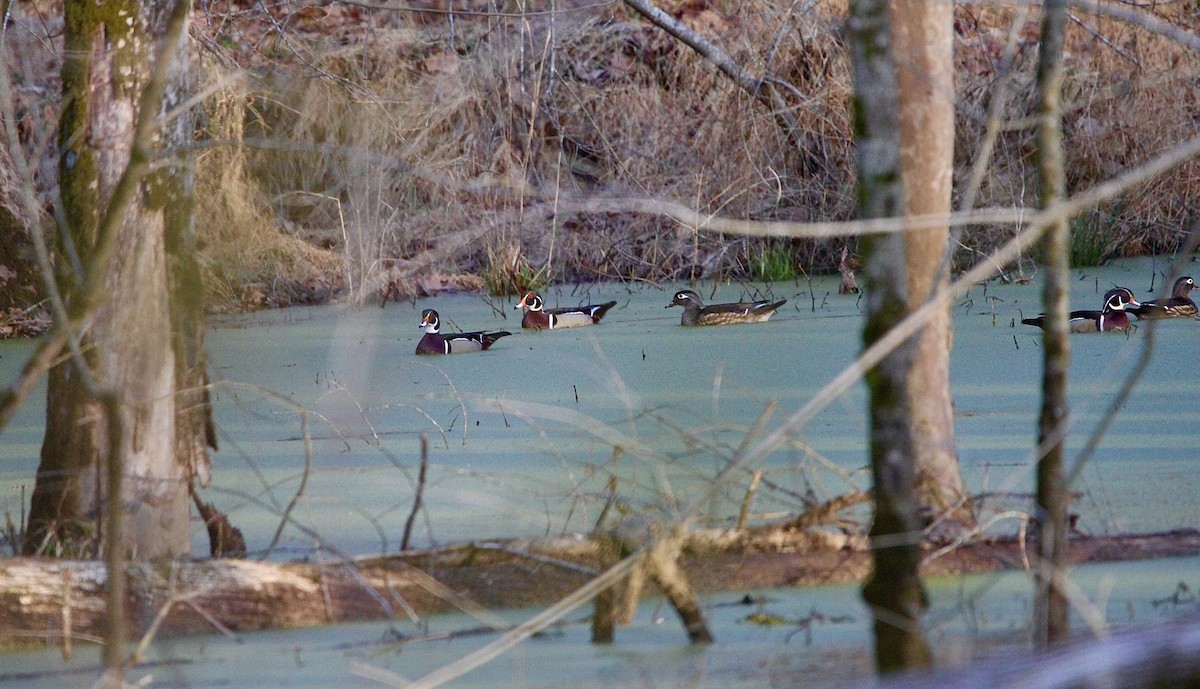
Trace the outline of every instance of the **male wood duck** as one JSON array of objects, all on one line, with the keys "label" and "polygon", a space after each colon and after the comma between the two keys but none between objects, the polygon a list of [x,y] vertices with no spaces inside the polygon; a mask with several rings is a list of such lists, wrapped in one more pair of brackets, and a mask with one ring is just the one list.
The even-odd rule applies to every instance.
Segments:
[{"label": "male wood duck", "polygon": [[[1074,333],[1107,332],[1118,332],[1127,330],[1131,323],[1126,313],[1127,309],[1137,308],[1142,305],[1135,300],[1133,294],[1129,289],[1120,287],[1107,291],[1102,311],[1086,310],[1072,311],[1069,315],[1068,330]],[[1042,314],[1035,318],[1022,319],[1022,323],[1039,327],[1044,327],[1046,315]]]},{"label": "male wood duck", "polygon": [[475,332],[440,335],[440,316],[434,309],[425,309],[422,313],[422,320],[419,327],[425,329],[425,334],[418,343],[416,350],[417,355],[436,354],[448,354],[479,351],[488,349],[495,341],[512,333],[506,331],[488,332]]},{"label": "male wood duck", "polygon": [[1191,276],[1185,276],[1179,278],[1174,284],[1171,297],[1161,300],[1151,300],[1142,302],[1140,307],[1129,310],[1140,319],[1152,319],[1186,317],[1193,317],[1197,315],[1197,304],[1188,296],[1196,284]]},{"label": "male wood duck", "polygon": [[608,310],[616,305],[616,300],[605,303],[569,308],[545,309],[542,297],[535,292],[527,292],[518,304],[514,308],[526,308],[522,321],[522,327],[528,329],[559,329],[598,324]]},{"label": "male wood duck", "polygon": [[772,302],[763,300],[759,301],[716,304],[705,306],[697,293],[691,290],[683,290],[676,293],[672,301],[665,308],[676,306],[685,307],[680,321],[682,326],[715,325],[761,322],[768,320],[787,300]]}]

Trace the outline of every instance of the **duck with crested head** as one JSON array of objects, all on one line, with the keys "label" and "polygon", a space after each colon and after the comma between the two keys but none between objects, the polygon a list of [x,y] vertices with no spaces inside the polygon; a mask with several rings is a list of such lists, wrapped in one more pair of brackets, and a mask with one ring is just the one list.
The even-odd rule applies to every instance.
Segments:
[{"label": "duck with crested head", "polygon": [[1140,319],[1154,319],[1188,317],[1193,317],[1197,315],[1197,304],[1190,298],[1189,294],[1195,286],[1193,278],[1189,276],[1184,276],[1177,279],[1173,286],[1171,296],[1161,300],[1150,300],[1142,302],[1140,306],[1129,310]]},{"label": "duck with crested head", "polygon": [[686,326],[711,325],[720,325],[761,322],[768,320],[788,300],[784,299],[774,302],[765,300],[704,305],[700,295],[692,290],[682,290],[675,293],[673,300],[665,307],[682,306],[684,310],[681,316],[681,325]]},{"label": "duck with crested head", "polygon": [[522,328],[539,330],[570,328],[598,324],[607,312],[618,303],[614,300],[605,303],[574,307],[545,309],[543,299],[538,293],[530,291],[526,293],[514,308],[526,310],[522,319]]},{"label": "duck with crested head", "polygon": [[[1138,308],[1142,305],[1135,300],[1133,293],[1127,288],[1119,287],[1108,291],[1105,295],[1105,299],[1102,310],[1081,310],[1069,312],[1068,329],[1073,333],[1108,332],[1121,332],[1127,330],[1131,323],[1126,310]],[[1021,323],[1045,328],[1045,314],[1034,318],[1022,319]]]},{"label": "duck with crested head", "polygon": [[422,313],[422,319],[419,326],[425,330],[425,334],[418,343],[416,350],[417,355],[475,352],[486,350],[498,339],[512,334],[507,331],[486,332],[482,331],[450,334],[440,334],[440,317],[437,311],[432,309],[425,309]]}]

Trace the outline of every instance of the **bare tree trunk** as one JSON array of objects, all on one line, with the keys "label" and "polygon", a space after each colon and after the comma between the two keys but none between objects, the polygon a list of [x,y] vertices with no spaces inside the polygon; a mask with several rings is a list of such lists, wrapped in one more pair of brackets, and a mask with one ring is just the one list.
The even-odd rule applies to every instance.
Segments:
[{"label": "bare tree trunk", "polygon": [[[890,6],[898,99],[900,155],[907,215],[911,216],[950,213],[953,175],[954,117],[953,54],[953,4],[910,0],[891,0]],[[949,361],[952,338],[949,305],[929,320],[917,338],[913,363],[905,391],[909,398],[915,447],[916,479],[922,503],[937,515],[951,510],[956,522],[971,522],[956,452],[949,374]],[[911,312],[924,304],[934,292],[949,286],[949,227],[944,226],[906,232],[904,241],[907,266],[908,307]]]},{"label": "bare tree trunk", "polygon": [[[191,162],[184,157],[148,176],[149,160],[157,146],[190,138],[190,120],[160,130],[153,119],[187,98],[187,42],[159,57],[170,17],[182,36],[191,5],[168,2],[93,3],[70,0],[65,5],[63,100],[59,137],[61,200],[70,225],[62,234],[87,266],[87,275],[63,273],[59,280],[85,353],[85,371],[72,359],[54,366],[49,378],[46,433],[31,508],[25,553],[94,551],[105,533],[98,522],[109,493],[104,467],[111,457],[119,461],[123,488],[120,494],[126,520],[119,552],[143,559],[183,556],[190,552],[188,480],[206,460],[201,424],[188,420],[177,423],[179,370],[187,371],[187,384],[195,384],[203,359],[195,313],[175,313],[169,298],[173,285],[168,276],[168,240],[177,258],[189,249]],[[115,395],[121,414],[121,454],[115,456],[101,402],[105,394]],[[175,349],[190,353],[187,361],[178,361]],[[157,72],[157,58],[170,63]],[[180,447],[193,448],[181,458]]]},{"label": "bare tree trunk", "polygon": [[[870,396],[870,447],[876,510],[870,534],[873,543],[874,569],[862,592],[875,617],[876,663],[881,673],[930,665],[931,655],[919,624],[928,603],[918,572],[920,528],[914,473],[915,446],[910,418],[910,399],[905,391],[912,367],[915,342],[906,340],[866,375]],[[894,217],[904,214],[904,195],[900,165],[896,86],[891,60],[891,36],[887,0],[854,0],[850,6],[849,27],[855,86],[855,136],[858,149],[859,219]],[[864,237],[863,243],[867,317],[863,334],[864,346],[869,346],[905,317],[908,307],[904,238],[899,233]]]},{"label": "bare tree trunk", "polygon": [[[1063,479],[1064,429],[1068,418],[1067,381],[1070,353],[1068,326],[1069,258],[1069,227],[1063,219],[1048,227],[1043,243],[1046,264],[1043,300],[1046,316],[1044,334],[1043,398],[1038,430],[1039,446],[1044,453],[1037,469],[1038,571],[1034,627],[1036,641],[1042,645],[1065,638],[1068,631],[1068,603],[1060,587],[1066,555],[1066,537],[1067,495]],[[1046,207],[1061,199],[1065,191],[1061,123],[1062,56],[1066,6],[1062,0],[1046,0],[1044,10],[1038,68],[1039,104],[1038,154],[1041,203]]]}]

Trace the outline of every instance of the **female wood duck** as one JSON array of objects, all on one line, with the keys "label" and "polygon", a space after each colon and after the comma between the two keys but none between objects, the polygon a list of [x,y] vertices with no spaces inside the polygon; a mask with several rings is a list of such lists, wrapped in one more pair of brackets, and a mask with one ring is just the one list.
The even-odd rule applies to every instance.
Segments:
[{"label": "female wood duck", "polygon": [[416,350],[417,355],[436,354],[448,354],[479,351],[488,349],[499,338],[510,335],[508,331],[459,333],[443,335],[439,333],[440,325],[440,316],[434,309],[425,309],[422,313],[422,320],[419,327],[425,329],[425,334],[418,343]]},{"label": "female wood duck", "polygon": [[559,329],[598,324],[608,310],[617,305],[615,300],[606,303],[568,308],[545,309],[542,297],[535,292],[527,292],[518,304],[514,308],[527,308],[522,320],[522,327],[528,329]]},{"label": "female wood duck", "polygon": [[1140,307],[1129,310],[1140,319],[1153,319],[1183,317],[1193,317],[1197,315],[1197,305],[1188,295],[1195,286],[1193,278],[1189,276],[1179,278],[1174,284],[1171,297],[1163,300],[1151,300],[1142,302]]},{"label": "female wood duck", "polygon": [[682,326],[710,325],[724,325],[728,324],[762,322],[768,320],[787,300],[781,300],[776,302],[760,301],[716,304],[705,306],[697,293],[691,290],[683,290],[676,293],[671,303],[664,307],[683,306],[684,310],[681,319]]},{"label": "female wood duck", "polygon": [[[1132,292],[1126,288],[1114,288],[1106,293],[1102,311],[1084,310],[1070,312],[1068,326],[1069,331],[1075,333],[1106,332],[1120,332],[1129,328],[1130,321],[1126,313],[1126,309],[1137,308],[1142,305],[1135,300]],[[1045,318],[1043,313],[1035,318],[1022,319],[1022,323],[1044,328]]]}]

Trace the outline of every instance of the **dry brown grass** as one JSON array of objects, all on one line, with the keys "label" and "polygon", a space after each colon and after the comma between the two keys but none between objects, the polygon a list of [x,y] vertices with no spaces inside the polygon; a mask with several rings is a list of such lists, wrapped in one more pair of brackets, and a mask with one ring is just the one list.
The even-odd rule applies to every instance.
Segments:
[{"label": "dry brown grass", "polygon": [[[1114,19],[1072,12],[1065,49],[1067,70],[1064,88],[1066,162],[1068,191],[1082,191],[1199,133],[1197,117],[1200,55],[1184,49],[1165,37]],[[1200,196],[1200,161],[1193,159],[1171,173],[1129,191],[1116,201],[1077,219],[1073,224],[1078,253],[1086,253],[1094,242],[1097,259],[1176,252],[1187,234],[1200,219],[1196,211]],[[1037,205],[1034,153],[1034,83],[1037,55],[1038,15],[1032,12],[1026,24],[1015,28],[1021,36],[1004,118],[1010,124],[999,140],[996,155],[976,205]],[[961,38],[956,47],[959,65],[958,102],[958,173],[968,164],[984,125],[978,117],[994,94],[990,89],[1005,36],[1012,27],[1015,12],[1010,8],[970,6],[958,9],[956,20]],[[1200,14],[1183,2],[1155,6],[1156,15],[1194,33],[1200,26]],[[984,251],[1010,233],[987,227],[966,237],[965,243]]]},{"label": "dry brown grass", "polygon": [[[215,310],[248,309],[321,301],[321,295],[339,287],[336,283],[342,261],[338,255],[284,231],[271,207],[266,205],[256,180],[247,174],[245,148],[222,145],[208,150],[197,156],[196,223],[202,275],[210,303]],[[242,140],[242,127],[247,115],[244,94],[230,88],[211,101],[208,108],[208,135],[218,142],[237,142]]]},{"label": "dry brown grass", "polygon": [[[254,166],[275,196],[297,187],[342,201],[350,218],[386,207],[389,213],[360,224],[374,228],[370,244],[375,260],[423,255],[437,248],[444,236],[472,228],[484,230],[487,239],[446,255],[439,271],[480,273],[500,290],[519,289],[522,280],[667,279],[682,276],[743,274],[766,242],[699,233],[662,218],[627,214],[559,213],[553,200],[560,195],[621,191],[683,199],[707,211],[749,218],[848,218],[852,207],[846,65],[833,24],[800,20],[802,41],[784,44],[772,57],[770,69],[800,90],[794,113],[806,133],[805,150],[792,150],[770,114],[714,72],[711,66],[652,27],[596,12],[559,15],[552,28],[543,15],[458,21],[453,51],[445,25],[421,31],[381,29],[358,44],[322,55],[316,63],[325,78],[283,81],[270,95],[264,134],[309,144],[328,143],[372,152],[355,167],[324,153],[262,153]],[[721,20],[712,25],[753,68],[757,52],[777,39],[776,7],[741,24]],[[328,209],[286,208],[287,219],[305,226],[329,225]],[[826,264],[839,248],[795,243],[797,259]],[[361,241],[338,243],[361,274],[367,265]],[[384,180],[370,193],[356,192],[351,180]]]},{"label": "dry brown grass", "polygon": [[[479,273],[497,291],[519,290],[523,280],[659,279],[747,275],[765,251],[779,250],[778,243],[700,233],[663,218],[619,213],[559,213],[554,201],[563,195],[639,193],[685,201],[703,211],[754,219],[849,219],[853,209],[853,150],[849,120],[850,72],[840,35],[840,3],[827,3],[799,16],[786,15],[787,5],[759,0],[752,7],[691,3],[685,18],[756,73],[768,72],[789,85],[786,99],[804,134],[801,147],[790,146],[770,112],[688,49],[616,8],[546,16],[459,16],[453,38],[443,15],[418,30],[382,28],[363,40],[317,59],[327,78],[294,81],[271,94],[295,116],[290,137],[301,142],[335,142],[381,154],[384,161],[339,171],[330,156],[308,156],[321,171],[277,176],[279,189],[300,180],[364,213],[375,232],[368,244],[374,258],[425,256],[448,236],[475,228],[486,238],[442,253],[438,271]],[[1068,40],[1067,129],[1071,189],[1083,189],[1195,133],[1197,59],[1159,36],[1114,20],[1077,15]],[[1076,223],[1104,256],[1172,252],[1196,218],[1196,163],[1171,178],[1157,180]],[[1001,52],[1015,12],[1006,7],[966,6],[958,11],[958,179],[964,179],[981,135]],[[976,205],[1036,205],[1031,122],[1037,14],[1020,31],[1002,134]],[[786,246],[800,271],[832,271],[844,242],[795,241]],[[969,261],[1011,235],[1012,228],[994,227],[966,232],[960,261]],[[336,181],[341,176],[386,179],[368,194]],[[1181,5],[1163,6],[1179,22],[1196,22]],[[350,242],[341,246],[364,267],[364,248]],[[329,224],[328,216],[290,217],[301,224]]]},{"label": "dry brown grass", "polygon": [[[196,25],[207,54],[222,55],[206,64],[214,80],[238,63],[258,76],[245,93],[226,92],[205,104],[208,137],[249,145],[205,150],[198,162],[199,227],[210,296],[225,306],[295,303],[341,293],[361,302],[390,289],[394,297],[437,287],[479,284],[462,276],[475,275],[496,291],[517,290],[541,281],[636,280],[747,276],[769,254],[790,253],[796,273],[833,272],[846,241],[786,241],[723,237],[648,214],[572,212],[558,202],[570,196],[652,195],[687,203],[704,212],[749,219],[846,220],[853,213],[854,183],[849,64],[841,37],[843,0],[800,7],[769,0],[690,2],[677,6],[685,19],[755,74],[768,73],[785,85],[783,97],[802,134],[799,146],[790,144],[770,111],[690,50],[616,5],[594,6],[558,1],[556,15],[532,2],[524,14],[503,14],[483,1],[456,4],[453,28],[446,14],[383,13],[341,4],[290,12],[209,3]],[[1070,189],[1082,190],[1197,133],[1200,57],[1141,27],[1077,12],[1069,27],[1066,138]],[[956,12],[957,194],[976,158],[1010,29],[1020,37],[1002,112],[1003,129],[974,205],[1036,206],[1032,119],[1038,13],[1014,29],[1014,6],[961,5]],[[1193,161],[1076,220],[1081,249],[1093,244],[1096,256],[1173,252],[1199,218],[1200,163]],[[1012,235],[1010,227],[981,227],[963,233],[959,263],[964,265]],[[1200,28],[1193,3],[1156,4],[1157,15],[1193,32]]]}]

